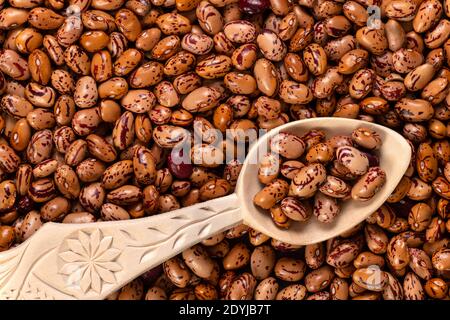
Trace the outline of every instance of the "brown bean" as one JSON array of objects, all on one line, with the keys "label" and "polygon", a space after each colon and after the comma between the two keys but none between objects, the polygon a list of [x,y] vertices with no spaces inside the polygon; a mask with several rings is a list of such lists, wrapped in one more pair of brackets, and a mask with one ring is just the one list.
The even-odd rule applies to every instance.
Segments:
[{"label": "brown bean", "polygon": [[31,237],[43,224],[41,220],[40,216],[38,212],[33,210],[28,213],[27,214],[24,219],[21,225],[20,230],[19,236],[22,241],[24,241]]},{"label": "brown bean", "polygon": [[450,249],[446,248],[436,251],[432,256],[432,263],[434,268],[440,271],[450,270]]},{"label": "brown bean", "polygon": [[62,197],[57,197],[47,202],[41,207],[40,212],[41,218],[46,221],[57,221],[59,220],[69,212],[70,208],[70,203],[66,198]]},{"label": "brown bean", "polygon": [[66,197],[70,199],[73,199],[78,197],[80,193],[80,185],[78,177],[73,169],[67,165],[64,165],[57,168],[55,174],[55,182],[56,186],[61,193]]},{"label": "brown bean", "polygon": [[418,277],[412,272],[410,272],[406,274],[406,275],[403,282],[403,286],[404,296],[406,300],[424,300],[425,298],[425,293],[422,285]]},{"label": "brown bean", "polygon": [[382,271],[376,267],[371,267],[367,268],[361,268],[355,271],[352,277],[355,284],[356,284],[367,290],[374,291],[383,291],[388,282],[388,278],[386,272]]},{"label": "brown bean", "polygon": [[439,278],[432,278],[434,279],[429,279],[426,283],[424,287],[425,291],[429,297],[436,299],[443,299],[445,298],[448,291],[448,286],[446,282],[443,279]]},{"label": "brown bean", "polygon": [[275,276],[281,280],[291,282],[299,281],[304,277],[306,269],[306,264],[301,260],[296,259],[292,258],[284,257],[279,259],[275,265],[274,270]]},{"label": "brown bean", "polygon": [[265,245],[255,248],[251,255],[250,261],[252,273],[255,277],[255,278],[259,280],[264,279],[268,277],[272,271],[275,265],[275,251],[270,247]]},{"label": "brown bean", "polygon": [[62,223],[91,223],[96,221],[96,217],[90,213],[88,212],[74,212],[66,215],[63,220]]},{"label": "brown bean", "polygon": [[409,254],[406,242],[402,239],[398,237],[394,237],[389,243],[387,247],[387,257],[390,264],[395,270],[399,270],[404,268],[409,263],[410,259],[410,254]]},{"label": "brown bean", "polygon": [[34,202],[41,203],[46,202],[56,196],[56,192],[55,185],[52,179],[46,178],[35,180],[35,181],[31,182],[30,186],[28,190],[28,195]]},{"label": "brown bean", "polygon": [[245,266],[249,263],[250,259],[250,252],[247,247],[243,244],[239,243],[234,246],[231,249],[223,259],[223,266],[225,270],[234,270],[239,269]]},{"label": "brown bean", "polygon": [[264,187],[260,192],[256,194],[253,201],[257,205],[265,209],[268,209],[273,206],[276,202],[280,201],[287,195],[289,186],[285,181],[278,179],[273,180],[268,186]]}]

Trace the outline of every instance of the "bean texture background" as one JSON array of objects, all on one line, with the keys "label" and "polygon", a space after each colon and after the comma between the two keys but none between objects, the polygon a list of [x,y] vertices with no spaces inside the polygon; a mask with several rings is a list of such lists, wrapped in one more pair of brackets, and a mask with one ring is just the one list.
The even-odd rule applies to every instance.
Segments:
[{"label": "bean texture background", "polygon": [[[108,299],[388,299],[449,299],[450,249],[450,13],[448,0],[379,0],[381,20],[371,20],[367,8],[373,1],[291,0],[203,0],[21,1],[5,0],[0,7],[0,251],[8,250],[29,238],[46,222],[73,223],[134,219],[162,213],[232,193],[242,165],[236,158],[224,164],[227,147],[245,137],[244,130],[271,129],[291,121],[324,116],[344,117],[379,123],[400,132],[409,142],[414,155],[405,176],[385,204],[359,225],[331,240],[302,248],[284,243],[242,225],[213,236],[143,275],[112,295]],[[294,147],[286,149],[276,140],[271,147],[283,157],[277,164],[267,156],[259,178],[270,189],[258,199],[282,228],[315,215],[326,221],[337,213],[335,203],[349,196],[359,200],[371,197],[377,189],[362,182],[382,180],[375,154],[381,140],[375,135],[368,135],[363,126],[350,137],[327,138],[317,129],[302,137],[286,139]],[[357,146],[368,161],[356,166],[335,153]],[[310,190],[292,188],[288,182],[299,185],[298,173],[317,172]],[[328,212],[318,212],[318,206],[302,204],[298,197],[309,198],[329,204]],[[195,152],[184,154],[175,148],[181,143],[191,143]],[[212,145],[228,129],[240,129],[222,142]]]}]

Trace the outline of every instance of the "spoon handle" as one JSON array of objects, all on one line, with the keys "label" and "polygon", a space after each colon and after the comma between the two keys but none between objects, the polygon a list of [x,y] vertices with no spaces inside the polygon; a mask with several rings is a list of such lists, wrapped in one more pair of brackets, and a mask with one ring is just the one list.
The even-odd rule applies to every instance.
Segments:
[{"label": "spoon handle", "polygon": [[242,218],[236,193],[224,197],[197,204],[170,212],[141,219],[83,224],[67,224],[47,223],[29,239],[17,247],[0,253],[0,299],[102,299],[146,271],[157,266],[195,244],[215,234],[242,222]]}]

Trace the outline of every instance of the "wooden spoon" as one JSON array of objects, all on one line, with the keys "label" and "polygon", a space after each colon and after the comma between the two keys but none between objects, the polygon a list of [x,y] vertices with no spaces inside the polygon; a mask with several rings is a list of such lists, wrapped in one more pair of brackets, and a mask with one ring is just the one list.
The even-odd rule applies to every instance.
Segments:
[{"label": "wooden spoon", "polygon": [[[247,156],[233,194],[163,214],[135,220],[81,224],[67,224],[47,223],[29,239],[18,246],[0,254],[0,299],[102,299],[146,271],[158,265],[197,243],[215,234],[238,224],[243,223],[275,239],[297,245],[313,244],[336,236],[350,229],[364,220],[381,206],[396,187],[409,165],[411,156],[411,147],[401,135],[385,127],[364,121],[340,118],[314,118],[289,123],[274,129],[262,137],[252,147]],[[341,213],[331,224],[322,224],[313,217],[306,223],[294,223],[287,231],[277,228],[267,213],[253,205],[253,197],[262,187],[257,178],[257,163],[248,159],[256,159],[258,148],[279,132],[289,132],[301,135],[312,129],[324,130],[328,137],[339,135],[350,135],[353,130],[362,126],[379,132],[383,143],[379,152],[380,166],[386,173],[386,183],[370,201],[362,202],[351,200],[343,202]]]}]

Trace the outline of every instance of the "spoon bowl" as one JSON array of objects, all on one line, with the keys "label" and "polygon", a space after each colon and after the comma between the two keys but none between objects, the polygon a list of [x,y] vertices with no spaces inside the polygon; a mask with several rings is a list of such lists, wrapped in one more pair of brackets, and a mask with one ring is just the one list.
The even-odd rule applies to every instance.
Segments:
[{"label": "spoon bowl", "polygon": [[357,201],[352,199],[342,202],[341,211],[332,223],[322,223],[313,217],[305,222],[294,222],[289,229],[280,229],[273,222],[269,213],[254,205],[253,200],[254,195],[264,187],[257,180],[259,166],[252,161],[245,161],[236,187],[236,193],[240,201],[243,219],[251,227],[275,239],[295,245],[304,245],[322,242],[345,232],[363,221],[380,207],[393,191],[403,176],[409,165],[411,156],[411,149],[408,143],[401,135],[390,129],[379,125],[364,121],[341,118],[313,118],[289,123],[272,130],[258,140],[258,145],[253,146],[247,155],[247,159],[257,158],[258,148],[261,144],[268,144],[271,138],[279,132],[287,132],[302,136],[312,129],[323,130],[326,134],[326,139],[338,135],[350,135],[354,129],[364,126],[376,131],[381,136],[382,146],[377,152],[380,162],[379,166],[386,172],[386,182],[373,198],[365,202]]},{"label": "spoon bowl", "polygon": [[[359,224],[383,204],[396,187],[409,165],[411,154],[410,146],[402,136],[390,129],[371,123],[357,120],[338,118],[314,118],[292,122],[276,128],[261,137],[251,148],[243,165],[237,184],[235,193],[219,198],[169,212],[140,219],[82,224],[70,224],[46,223],[30,238],[18,246],[0,254],[0,299],[102,299],[146,271],[157,266],[205,239],[241,223],[245,224],[277,240],[296,245],[305,245],[320,242],[336,236]],[[323,130],[328,137],[336,135],[349,135],[355,128],[365,126],[378,132],[383,142],[379,154],[380,166],[386,173],[386,183],[369,202],[360,202],[352,200],[345,201],[339,214],[333,223],[327,224],[321,223],[313,217],[305,223],[295,223],[287,230],[276,228],[269,214],[253,205],[253,197],[262,187],[257,178],[258,165],[256,161],[260,146],[268,143],[277,132],[288,132],[302,135],[313,128]]]}]

